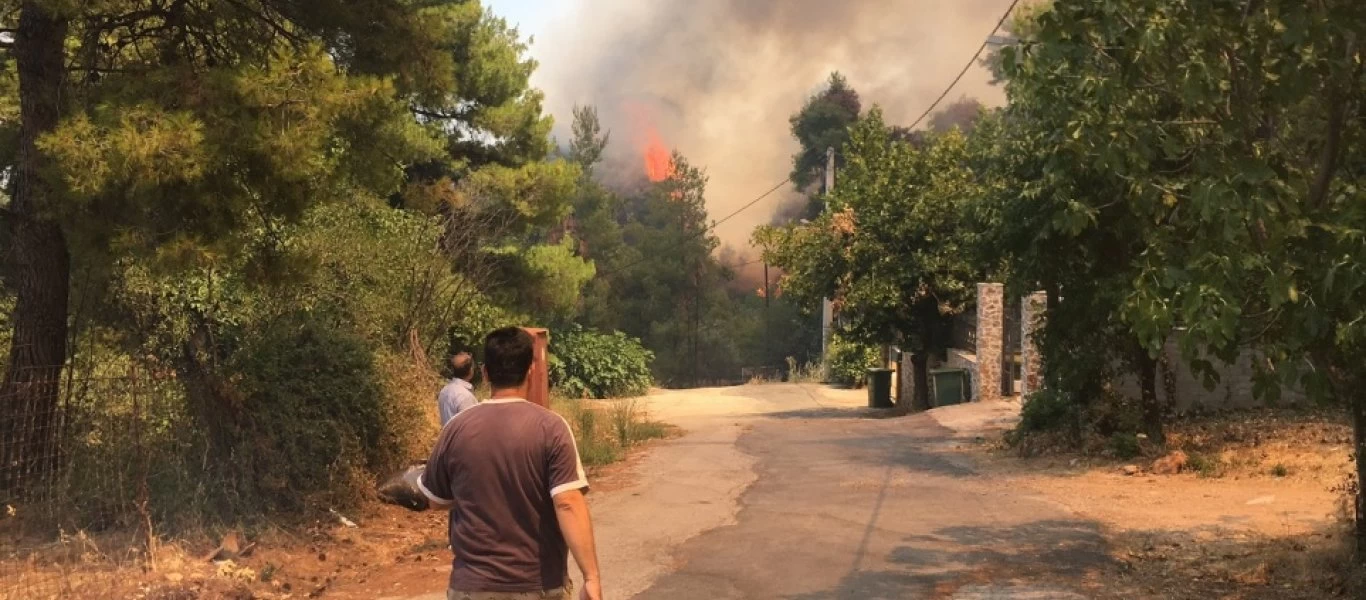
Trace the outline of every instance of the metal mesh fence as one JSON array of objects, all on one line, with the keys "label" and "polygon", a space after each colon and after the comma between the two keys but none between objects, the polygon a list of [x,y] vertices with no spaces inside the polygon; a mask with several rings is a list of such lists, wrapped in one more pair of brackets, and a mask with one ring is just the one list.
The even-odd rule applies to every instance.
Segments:
[{"label": "metal mesh fence", "polygon": [[0,384],[0,545],[0,600],[59,598],[122,598],[131,593],[111,585],[108,570],[156,560],[156,525],[165,516],[157,513],[169,494],[184,494],[195,470],[184,458],[194,439],[184,426],[182,395],[173,377],[148,372],[124,360],[121,364],[68,365],[64,368],[12,369],[0,363],[5,379]]}]

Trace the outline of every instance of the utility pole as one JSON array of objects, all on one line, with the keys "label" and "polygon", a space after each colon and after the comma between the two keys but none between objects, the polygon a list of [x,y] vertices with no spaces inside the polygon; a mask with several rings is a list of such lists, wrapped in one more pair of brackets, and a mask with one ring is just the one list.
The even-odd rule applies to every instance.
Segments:
[{"label": "utility pole", "polygon": [[702,287],[701,274],[701,258],[695,258],[694,265],[694,304],[692,329],[693,359],[693,388],[699,387],[700,375],[700,369],[699,334],[701,319]]},{"label": "utility pole", "polygon": [[771,293],[770,286],[769,267],[767,261],[763,261],[764,283],[763,292],[765,311],[764,310],[765,330],[765,348],[771,348],[773,343],[771,326],[772,324],[770,306],[770,297]]},{"label": "utility pole", "polygon": [[[821,356],[823,361],[826,356],[832,333],[833,309],[832,304],[829,298],[824,298],[822,302],[821,317]],[[827,147],[826,154],[826,163],[822,193],[826,195],[833,193],[835,182],[835,151],[833,147]]]}]

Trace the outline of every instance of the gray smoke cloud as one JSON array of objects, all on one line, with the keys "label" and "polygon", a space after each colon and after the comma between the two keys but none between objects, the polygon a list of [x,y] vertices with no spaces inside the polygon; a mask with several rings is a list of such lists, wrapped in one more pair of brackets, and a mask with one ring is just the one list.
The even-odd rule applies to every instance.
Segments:
[{"label": "gray smoke cloud", "polygon": [[[708,207],[713,220],[730,214],[789,175],[796,143],[790,136],[788,119],[810,95],[821,89],[831,71],[840,70],[860,94],[866,108],[878,103],[891,123],[909,124],[934,101],[984,40],[1011,0],[692,0],[575,0],[535,41],[531,51],[542,63],[533,82],[547,93],[547,107],[557,118],[556,133],[566,140],[572,105],[593,104],[613,134],[607,169],[644,174],[643,152],[652,126],[666,145],[679,151],[709,174]],[[745,248],[754,227],[771,221],[775,212],[797,194],[789,186],[716,228],[724,244]],[[990,74],[975,65],[945,102],[967,95],[993,107],[1003,101],[1003,91],[989,84]]]}]

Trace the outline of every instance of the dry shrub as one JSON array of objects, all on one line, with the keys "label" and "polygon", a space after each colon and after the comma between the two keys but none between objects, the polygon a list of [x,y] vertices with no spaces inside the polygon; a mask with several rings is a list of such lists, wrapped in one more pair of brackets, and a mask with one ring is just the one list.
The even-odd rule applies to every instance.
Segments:
[{"label": "dry shrub", "polygon": [[434,401],[443,381],[427,365],[415,363],[411,358],[399,355],[385,354],[377,360],[385,397],[383,408],[385,425],[380,446],[383,454],[377,457],[378,473],[385,473],[398,468],[411,461],[426,458],[440,429]]}]

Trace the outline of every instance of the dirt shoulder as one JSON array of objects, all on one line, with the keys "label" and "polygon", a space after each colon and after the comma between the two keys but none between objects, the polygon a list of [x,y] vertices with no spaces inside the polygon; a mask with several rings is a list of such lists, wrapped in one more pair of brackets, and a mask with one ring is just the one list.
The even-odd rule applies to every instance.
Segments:
[{"label": "dirt shoulder", "polygon": [[[277,529],[239,537],[227,561],[212,561],[209,557],[221,550],[222,534],[200,534],[161,544],[149,558],[144,535],[125,533],[96,535],[78,532],[24,554],[29,560],[19,560],[8,550],[0,559],[0,600],[37,600],[79,597],[143,600],[278,600],[304,598],[372,599],[415,595],[442,588],[450,570],[446,515],[442,512],[417,513],[376,502],[359,512],[286,529]],[[596,491],[607,492],[632,485],[636,467],[648,454],[648,444],[634,448],[623,461],[590,470]]]},{"label": "dirt shoulder", "polygon": [[[966,441],[960,451],[971,455],[991,477],[1026,494],[1041,497],[1101,526],[1116,566],[1111,576],[1115,585],[1150,598],[1281,599],[1351,597],[1345,483],[1351,471],[1350,427],[1335,415],[1316,412],[1260,411],[1180,421],[1172,426],[1168,449],[1179,449],[1185,457],[1177,474],[1159,474],[1157,454],[1122,461],[1111,457],[1050,452],[1047,457],[1023,458],[999,442],[1002,426]],[[981,425],[987,409],[947,417],[944,421]]]}]

